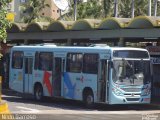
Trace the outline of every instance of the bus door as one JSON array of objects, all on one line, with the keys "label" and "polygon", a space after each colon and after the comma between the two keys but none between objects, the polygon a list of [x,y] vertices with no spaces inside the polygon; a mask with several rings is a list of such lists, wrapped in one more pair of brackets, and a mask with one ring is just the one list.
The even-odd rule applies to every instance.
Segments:
[{"label": "bus door", "polygon": [[98,83],[98,101],[101,102],[106,102],[107,89],[106,88],[107,84],[106,86],[107,82],[107,60],[100,60],[99,67]]},{"label": "bus door", "polygon": [[33,80],[32,75],[33,62],[33,58],[31,57],[25,57],[24,60],[24,76],[23,89],[24,93],[31,93],[32,91],[32,87],[33,82],[32,78]]},{"label": "bus door", "polygon": [[53,78],[53,96],[58,97],[62,96],[61,95],[61,91],[62,77],[62,70],[63,70],[62,66],[63,68],[62,64],[63,66],[62,59],[63,58],[57,58],[59,57],[55,58],[55,64]]}]

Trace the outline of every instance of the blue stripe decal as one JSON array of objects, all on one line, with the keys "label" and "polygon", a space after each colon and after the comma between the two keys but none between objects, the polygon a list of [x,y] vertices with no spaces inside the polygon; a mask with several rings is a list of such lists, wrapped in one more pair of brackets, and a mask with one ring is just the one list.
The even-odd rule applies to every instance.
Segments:
[{"label": "blue stripe decal", "polygon": [[65,95],[70,98],[74,98],[74,96],[76,84],[72,85],[71,79],[70,78],[68,74],[66,73],[64,73],[64,82],[68,90],[68,93]]}]

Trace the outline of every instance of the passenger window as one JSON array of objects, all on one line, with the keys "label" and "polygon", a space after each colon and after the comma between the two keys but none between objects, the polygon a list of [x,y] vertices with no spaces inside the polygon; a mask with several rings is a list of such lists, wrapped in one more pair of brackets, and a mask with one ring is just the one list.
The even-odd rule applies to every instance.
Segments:
[{"label": "passenger window", "polygon": [[23,65],[23,52],[21,51],[14,51],[12,55],[12,68],[17,69],[22,69]]},{"label": "passenger window", "polygon": [[83,73],[97,74],[98,72],[98,54],[84,54],[83,63]]},{"label": "passenger window", "polygon": [[53,56],[51,52],[40,52],[39,57],[39,67],[38,65],[39,70],[47,71],[51,71],[52,70],[53,62]]},{"label": "passenger window", "polygon": [[39,61],[39,53],[37,52],[36,51],[35,55],[34,68],[36,71],[38,69]]},{"label": "passenger window", "polygon": [[71,72],[78,73],[82,71],[82,67],[83,55],[80,53],[69,53],[67,56],[67,67],[66,71],[69,72]]}]

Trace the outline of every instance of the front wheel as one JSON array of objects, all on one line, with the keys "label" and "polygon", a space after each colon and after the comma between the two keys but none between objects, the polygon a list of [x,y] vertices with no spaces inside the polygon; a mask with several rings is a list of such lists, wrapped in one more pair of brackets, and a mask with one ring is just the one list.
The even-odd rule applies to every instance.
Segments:
[{"label": "front wheel", "polygon": [[40,85],[36,86],[36,87],[34,91],[34,96],[35,100],[40,101],[43,99],[43,89],[41,85]]},{"label": "front wheel", "polygon": [[84,102],[86,107],[89,108],[93,108],[94,106],[94,96],[92,92],[88,91],[85,95],[84,98]]}]

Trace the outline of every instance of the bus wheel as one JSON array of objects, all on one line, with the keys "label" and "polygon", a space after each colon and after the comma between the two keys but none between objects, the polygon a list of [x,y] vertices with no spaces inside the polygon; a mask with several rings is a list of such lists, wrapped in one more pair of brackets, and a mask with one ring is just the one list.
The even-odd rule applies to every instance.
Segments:
[{"label": "bus wheel", "polygon": [[93,108],[94,106],[94,97],[92,92],[90,91],[89,91],[85,94],[84,98],[84,102],[87,108]]},{"label": "bus wheel", "polygon": [[35,88],[34,93],[35,100],[40,101],[43,99],[43,89],[41,85],[37,85]]}]

